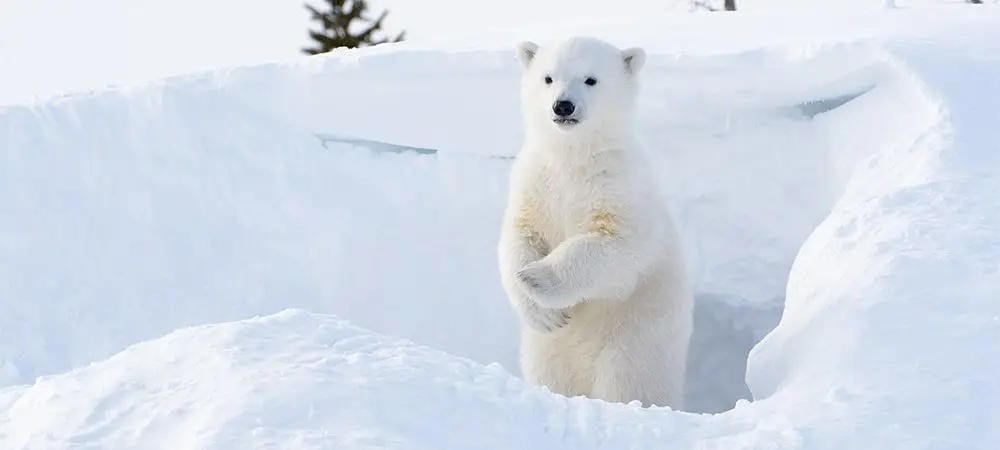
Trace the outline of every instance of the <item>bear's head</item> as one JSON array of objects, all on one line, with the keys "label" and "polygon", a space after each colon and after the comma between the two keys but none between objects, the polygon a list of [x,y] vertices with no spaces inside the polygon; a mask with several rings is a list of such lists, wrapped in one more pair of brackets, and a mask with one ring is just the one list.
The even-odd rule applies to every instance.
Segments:
[{"label": "bear's head", "polygon": [[638,73],[644,64],[646,55],[642,48],[630,48],[623,50],[601,40],[577,37],[544,48],[532,42],[522,42],[517,49],[517,55],[522,68],[521,93],[522,111],[527,127],[540,131],[555,131],[570,135],[606,132],[630,127],[638,82]]}]

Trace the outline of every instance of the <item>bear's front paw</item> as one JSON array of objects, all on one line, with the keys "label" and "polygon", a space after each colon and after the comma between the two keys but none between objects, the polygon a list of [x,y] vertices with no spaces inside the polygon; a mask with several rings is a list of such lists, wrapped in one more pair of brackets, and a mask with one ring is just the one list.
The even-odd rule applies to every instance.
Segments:
[{"label": "bear's front paw", "polygon": [[564,309],[550,309],[544,308],[530,301],[524,306],[524,320],[531,328],[544,333],[550,333],[567,325],[571,317],[568,310]]},{"label": "bear's front paw", "polygon": [[537,300],[541,297],[546,297],[554,293],[559,284],[559,280],[553,268],[549,265],[536,262],[527,265],[515,274],[524,289],[532,298]]}]

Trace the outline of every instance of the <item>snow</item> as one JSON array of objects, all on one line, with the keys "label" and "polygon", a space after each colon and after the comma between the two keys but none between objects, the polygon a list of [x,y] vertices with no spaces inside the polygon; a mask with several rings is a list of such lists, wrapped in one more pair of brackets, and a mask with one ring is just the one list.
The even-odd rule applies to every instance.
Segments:
[{"label": "snow", "polygon": [[[914,8],[903,3],[889,11],[791,12],[606,19],[519,30],[484,30],[450,42],[434,39],[279,63],[228,68],[0,109],[0,448],[573,448],[677,448],[872,449],[988,449],[999,439],[1000,366],[989,356],[1000,335],[1000,147],[994,112],[1000,107],[1000,12],[994,6]],[[663,185],[682,227],[697,292],[696,328],[689,372],[688,412],[564,398],[518,380],[516,320],[499,287],[494,251],[510,163],[520,137],[513,43],[522,38],[542,39],[582,32],[649,49],[642,103],[641,137],[660,155]]]}]

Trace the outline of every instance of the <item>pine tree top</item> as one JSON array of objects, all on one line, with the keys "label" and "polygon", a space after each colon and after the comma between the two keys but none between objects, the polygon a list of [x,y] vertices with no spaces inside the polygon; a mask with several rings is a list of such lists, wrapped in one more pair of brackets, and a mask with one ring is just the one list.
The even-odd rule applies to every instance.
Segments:
[{"label": "pine tree top", "polygon": [[324,0],[327,10],[322,11],[308,4],[304,5],[311,15],[311,21],[319,22],[320,30],[309,30],[309,36],[316,42],[314,47],[301,49],[304,53],[312,55],[328,52],[339,47],[353,48],[377,45],[390,42],[398,42],[404,40],[405,32],[401,32],[393,38],[375,38],[376,33],[381,31],[384,20],[388,13],[387,9],[373,19],[368,14],[368,5],[366,0]]}]

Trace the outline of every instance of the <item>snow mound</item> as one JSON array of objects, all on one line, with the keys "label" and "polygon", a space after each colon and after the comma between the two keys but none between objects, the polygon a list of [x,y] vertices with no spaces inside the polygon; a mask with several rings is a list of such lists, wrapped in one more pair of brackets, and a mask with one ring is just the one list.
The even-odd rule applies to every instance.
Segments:
[{"label": "snow mound", "polygon": [[[135,345],[109,359],[59,376],[42,378],[31,387],[0,391],[0,436],[6,448],[24,448],[50,443],[79,443],[91,448],[193,449],[198,448],[370,448],[393,449],[436,448],[525,448],[550,442],[585,448],[599,418],[626,423],[641,414],[637,408],[607,408],[593,401],[562,399],[532,388],[495,365],[486,367],[398,339],[374,334],[334,317],[290,310],[262,318],[183,329],[156,340]],[[610,429],[607,444],[627,445],[629,434]],[[550,418],[554,412],[569,413],[575,420]]]},{"label": "snow mound", "polygon": [[[240,68],[0,110],[0,218],[0,253],[0,444],[23,448],[78,444],[117,448],[243,448],[261,446],[380,448],[649,448],[668,441],[682,448],[876,449],[887,448],[988,448],[999,439],[1000,365],[987,355],[1000,335],[1000,155],[993,111],[1000,110],[1000,40],[996,10],[895,14],[826,18],[808,35],[808,24],[796,23],[797,44],[774,46],[775,36],[734,33],[732,19],[690,18],[702,34],[743,36],[690,43],[690,28],[662,30],[643,20],[607,33],[650,49],[642,106],[641,136],[662,158],[663,187],[681,224],[697,291],[696,324],[688,387],[690,411],[651,410],[555,396],[517,381],[516,323],[497,280],[494,249],[510,161],[518,145],[517,66],[507,39],[466,53],[404,45],[333,54],[293,64]],[[876,40],[867,28],[852,39],[828,34],[831,27],[885,22]],[[737,31],[763,30],[766,16],[734,16],[746,21]],[[482,104],[491,104],[490,121],[471,113]]]},{"label": "snow mound", "polygon": [[[39,379],[33,386],[0,390],[0,441],[13,448],[82,444],[90,448],[194,449],[297,448],[457,449],[551,448],[556,449],[642,448],[667,440],[683,448],[717,440],[698,425],[715,421],[709,416],[682,416],[666,408],[643,409],[637,404],[610,404],[581,397],[565,398],[528,385],[495,364],[485,366],[400,339],[372,333],[333,316],[289,310],[264,317],[178,330],[159,339],[134,345],[109,359],[61,375]],[[756,438],[776,445],[790,442],[788,433],[780,429],[784,419],[728,424],[729,432],[744,443]],[[733,435],[719,442],[733,442]]]}]

